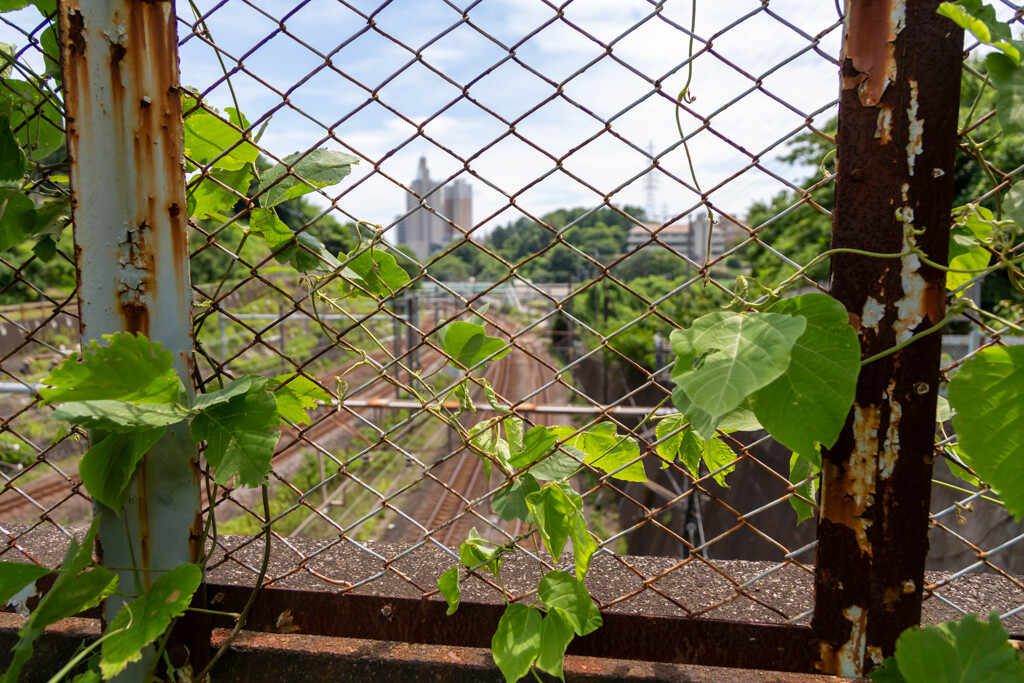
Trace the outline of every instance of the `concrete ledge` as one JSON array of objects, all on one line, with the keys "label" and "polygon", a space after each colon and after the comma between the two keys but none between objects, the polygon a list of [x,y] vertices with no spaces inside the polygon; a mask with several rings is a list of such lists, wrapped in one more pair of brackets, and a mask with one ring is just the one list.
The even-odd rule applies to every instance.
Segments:
[{"label": "concrete ledge", "polygon": [[[294,634],[273,634],[242,631],[215,669],[216,681],[230,683],[319,683],[323,681],[369,681],[390,680],[412,683],[444,681],[448,683],[504,683],[487,649],[415,644]],[[643,683],[834,683],[851,680],[831,676],[656,663],[577,656],[568,656],[565,665],[566,683],[592,683],[628,680]],[[81,645],[95,640],[99,634],[98,620],[70,618],[52,627],[37,641],[36,652],[21,676],[24,681],[45,680],[69,660]],[[27,619],[19,615],[0,612],[0,650],[7,653],[17,640],[17,631]],[[212,646],[218,649],[229,634],[227,630],[218,629],[213,633]]]}]

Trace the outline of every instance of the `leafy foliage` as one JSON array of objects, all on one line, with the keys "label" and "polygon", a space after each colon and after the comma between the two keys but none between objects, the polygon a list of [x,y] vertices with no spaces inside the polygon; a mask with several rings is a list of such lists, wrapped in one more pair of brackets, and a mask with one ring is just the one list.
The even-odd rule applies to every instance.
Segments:
[{"label": "leafy foliage", "polygon": [[188,606],[202,579],[202,570],[195,564],[183,564],[159,576],[145,593],[135,600],[124,604],[108,627],[109,635],[103,642],[100,670],[104,679],[110,678],[123,671],[127,664],[141,659],[141,651],[163,633],[175,618],[181,615]]},{"label": "leafy foliage", "polygon": [[1024,446],[1024,346],[986,348],[964,363],[949,385],[949,403],[956,413],[952,423],[957,432],[961,457],[999,494],[1007,509],[1019,519],[1024,516],[1024,465],[1019,456]]},{"label": "leafy foliage", "polygon": [[1024,665],[1008,641],[1008,635],[1000,620],[997,612],[992,612],[987,623],[979,620],[975,614],[968,614],[958,622],[948,622],[935,626],[905,631],[898,640],[894,656],[887,659],[883,667],[870,675],[871,679],[879,683],[886,681],[897,683],[950,683],[966,681],[981,683],[1024,680]]},{"label": "leafy foliage", "polygon": [[706,438],[712,436],[721,419],[739,406],[755,392],[773,382],[788,369],[793,346],[806,328],[805,318],[772,313],[736,313],[718,312],[699,318],[689,329],[673,331],[670,341],[677,357],[671,380],[677,385],[673,393],[673,401],[678,409],[688,416],[697,432]]}]

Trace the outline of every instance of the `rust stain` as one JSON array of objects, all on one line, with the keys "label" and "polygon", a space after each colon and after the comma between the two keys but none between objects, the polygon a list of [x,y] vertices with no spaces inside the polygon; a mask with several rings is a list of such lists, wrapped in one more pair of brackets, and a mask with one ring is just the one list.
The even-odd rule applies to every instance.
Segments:
[{"label": "rust stain", "polygon": [[67,29],[65,41],[68,46],[69,51],[73,54],[81,56],[85,54],[85,41],[84,37],[85,29],[84,17],[79,10],[70,10],[67,15]]},{"label": "rust stain", "polygon": [[865,516],[865,512],[873,504],[876,487],[878,434],[881,418],[880,409],[874,405],[862,406],[854,404],[853,409],[854,413],[853,432],[855,446],[847,465],[841,473],[839,487],[833,490],[836,494],[824,498],[822,502],[822,515],[831,522],[846,527],[854,533],[860,551],[867,556],[872,556],[872,549],[867,533],[873,521]]},{"label": "rust stain", "polygon": [[895,40],[905,26],[906,0],[865,0],[858,2],[846,1],[846,32],[843,49],[843,62],[849,61],[853,72],[844,71],[842,82],[843,89],[857,88],[860,102],[865,106],[874,106],[878,104],[888,86],[896,77]]}]

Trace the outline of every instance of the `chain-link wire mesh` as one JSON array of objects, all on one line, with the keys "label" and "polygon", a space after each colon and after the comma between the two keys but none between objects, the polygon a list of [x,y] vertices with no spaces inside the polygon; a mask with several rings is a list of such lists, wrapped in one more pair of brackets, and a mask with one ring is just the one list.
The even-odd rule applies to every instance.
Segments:
[{"label": "chain-link wire mesh", "polygon": [[[929,569],[936,570],[927,587],[925,609],[944,619],[954,619],[971,612],[985,614],[997,610],[1010,632],[1021,632],[1024,595],[1020,576],[1023,568],[1020,543],[1023,529],[1004,509],[998,495],[975,477],[958,454],[956,432],[948,420],[941,424],[937,437],[935,479],[932,495]],[[1005,193],[1024,170],[1024,158],[1020,153],[1019,135],[997,136],[996,109],[993,88],[985,74],[984,49],[968,37],[961,97],[959,177],[953,206],[963,207],[972,203],[994,211],[997,218],[1002,215]],[[1019,270],[1015,276],[1002,273],[972,278],[965,274],[955,294],[972,299],[982,310],[996,314],[997,318],[972,310],[945,328],[943,378],[952,378],[965,361],[992,345],[1012,345],[1024,342],[1024,338],[1012,327],[1024,321],[1020,292],[1010,284],[1010,277],[1019,278]],[[1001,3],[997,11],[1018,32],[1023,9],[1012,3]],[[1020,249],[1019,234],[1007,248]]]},{"label": "chain-link wire mesh", "polygon": [[[322,146],[360,157],[350,177],[279,213],[322,241],[347,239],[346,254],[372,248],[390,252],[413,280],[393,297],[351,296],[329,307],[336,276],[311,282],[275,272],[272,256],[243,242],[247,192],[238,191],[235,217],[197,222],[192,258],[205,383],[247,372],[304,375],[331,392],[337,402],[282,438],[272,477],[271,527],[292,561],[276,557],[271,582],[308,572],[351,591],[396,578],[390,589],[417,596],[434,593],[436,577],[402,569],[419,554],[434,557],[434,573],[458,561],[455,549],[473,528],[492,543],[516,543],[536,570],[556,565],[517,521],[504,522],[491,506],[506,484],[465,441],[468,428],[492,415],[480,386],[471,392],[481,411],[446,425],[422,401],[443,401],[466,374],[445,360],[438,332],[455,320],[483,320],[490,334],[506,340],[511,353],[473,375],[488,380],[501,400],[529,425],[569,425],[576,431],[603,422],[634,439],[647,482],[624,481],[589,465],[573,479],[600,547],[594,570],[618,579],[595,591],[603,608],[785,622],[806,621],[811,605],[814,522],[797,525],[787,451],[757,434],[729,434],[716,471],[691,472],[678,462],[661,469],[652,417],[671,413],[668,332],[730,300],[735,275],[749,273],[750,255],[788,274],[807,261],[801,245],[781,246],[763,237],[779,217],[798,212],[828,229],[831,174],[814,173],[815,159],[784,160],[793,143],[830,146],[841,19],[835,8],[745,6],[703,12],[691,29],[691,9],[644,2],[613,6],[483,3],[466,9],[440,2],[417,6],[308,3],[291,6],[236,2],[187,8],[180,17],[183,83],[199,94],[197,108],[245,111],[247,131],[269,163]],[[219,534],[258,532],[265,525],[257,493],[232,489],[212,496]],[[212,568],[259,567],[259,556],[223,540]],[[365,560],[329,569],[318,561],[344,548]],[[785,577],[795,589],[779,595],[758,585],[765,576]],[[483,599],[500,600],[502,585],[481,575]],[[507,577],[503,588],[518,600],[532,588]],[[756,35],[772,35],[772,49],[753,51],[749,41]],[[821,78],[820,86],[803,87],[800,74]],[[333,30],[326,36],[319,24],[329,15]],[[297,537],[325,539],[312,547]]]},{"label": "chain-link wire mesh", "polygon": [[[74,251],[70,231],[64,119],[55,23],[32,8],[18,13],[0,15],[0,128],[4,128],[5,143],[12,138],[23,152],[4,144],[4,182],[0,190],[2,225],[0,232],[0,455],[0,516],[4,539],[5,559],[21,559],[20,538],[35,527],[52,525],[67,535],[66,525],[86,519],[91,508],[77,477],[77,461],[84,451],[81,431],[69,430],[50,416],[52,408],[44,407],[36,394],[37,382],[79,344],[79,328]],[[23,522],[24,526],[9,526],[8,522]]]},{"label": "chain-link wire mesh", "polygon": [[[203,510],[215,518],[210,574],[255,580],[263,553],[252,535],[270,526],[276,547],[266,580],[278,586],[309,576],[346,591],[434,596],[438,572],[458,562],[457,547],[473,528],[488,541],[518,546],[500,581],[480,571],[465,590],[483,601],[527,598],[542,570],[558,565],[520,522],[501,519],[492,503],[509,484],[468,441],[471,426],[496,414],[478,381],[469,392],[477,410],[454,419],[451,389],[468,376],[488,380],[500,402],[529,425],[613,426],[638,444],[635,459],[648,481],[628,481],[585,463],[571,484],[581,494],[596,542],[592,591],[602,609],[786,623],[808,623],[813,604],[814,520],[798,524],[795,506],[814,513],[816,478],[790,482],[790,452],[759,432],[725,432],[715,468],[695,470],[660,459],[653,418],[672,412],[669,333],[732,299],[737,274],[779,282],[828,248],[841,10],[828,4],[747,2],[698,9],[661,2],[474,3],[254,2],[181,3],[178,28],[186,122],[212,115],[236,134],[236,142],[210,155],[185,150],[192,209],[206,196],[217,196],[218,210],[192,216],[190,241],[199,386],[208,389],[246,373],[316,382],[332,399],[283,431],[271,473],[269,520],[256,490],[206,487]],[[73,255],[67,230],[48,261],[23,243],[2,252],[2,370],[10,387],[3,400],[0,512],[9,555],[28,528],[84,521],[89,509],[74,474],[79,434],[61,436],[31,386],[77,339]],[[933,619],[998,609],[1012,628],[1022,605],[1016,543],[1022,534],[990,490],[950,477],[943,464],[936,466],[931,555],[926,614]],[[251,234],[251,211],[266,204],[273,188],[232,178],[228,161],[253,146],[263,178],[276,163],[293,168],[322,147],[358,157],[349,177],[277,205],[276,214],[292,231],[312,237],[289,255]],[[1021,170],[1020,156],[1009,143],[980,165],[966,136],[958,202],[993,202]],[[470,373],[445,358],[442,331],[458,320],[479,321],[510,353]],[[950,339],[947,377],[978,348],[1014,338],[989,322],[968,315]],[[45,70],[46,26],[19,14],[0,17],[19,58]],[[377,252],[389,255],[410,279],[396,291],[378,288],[346,267]],[[982,93],[964,126],[976,141],[989,138],[993,106],[970,55],[964,102]],[[37,159],[39,191],[61,192],[62,158]],[[52,82],[23,100],[56,107],[50,121],[60,129],[60,101]],[[826,263],[803,274],[800,288],[827,291]],[[947,426],[937,451],[955,464],[955,439]],[[1021,323],[1020,304],[1008,299],[1001,316]],[[289,265],[300,259],[324,266],[300,276]],[[963,291],[986,299],[989,281]]]}]

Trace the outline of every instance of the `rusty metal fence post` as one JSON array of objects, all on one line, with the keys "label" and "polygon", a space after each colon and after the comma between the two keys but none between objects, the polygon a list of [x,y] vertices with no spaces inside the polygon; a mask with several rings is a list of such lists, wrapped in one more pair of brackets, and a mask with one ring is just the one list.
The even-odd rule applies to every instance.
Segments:
[{"label": "rusty metal fence post", "polygon": [[[181,102],[178,87],[176,16],[174,2],[133,2],[125,0],[70,0],[60,3],[59,18],[67,116],[67,129],[83,340],[87,342],[118,331],[143,333],[175,354],[177,372],[189,388],[192,368],[191,303],[183,157]],[[140,567],[141,587],[130,568],[120,570],[122,590],[128,594],[147,588],[160,572],[197,559],[201,534],[198,451],[185,426],[171,429],[144,459],[124,510],[104,511],[98,551],[105,565],[120,568]],[[118,680],[142,680],[148,663],[144,662]],[[108,599],[105,613],[110,619],[123,601]]]},{"label": "rusty metal fence post", "polygon": [[[838,137],[838,171],[832,247],[905,255],[897,259],[844,254],[833,258],[832,293],[845,305],[859,333],[864,359],[893,347],[944,319],[945,273],[924,265],[910,250],[916,247],[937,263],[945,263],[948,246],[963,39],[962,31],[936,13],[939,0],[847,0]],[[813,629],[820,640],[823,670],[832,674],[861,675],[875,667],[890,653],[900,632],[920,620],[927,536],[935,418],[941,348],[940,334],[933,334],[863,367],[852,412],[838,442],[823,457],[822,494]]]}]

